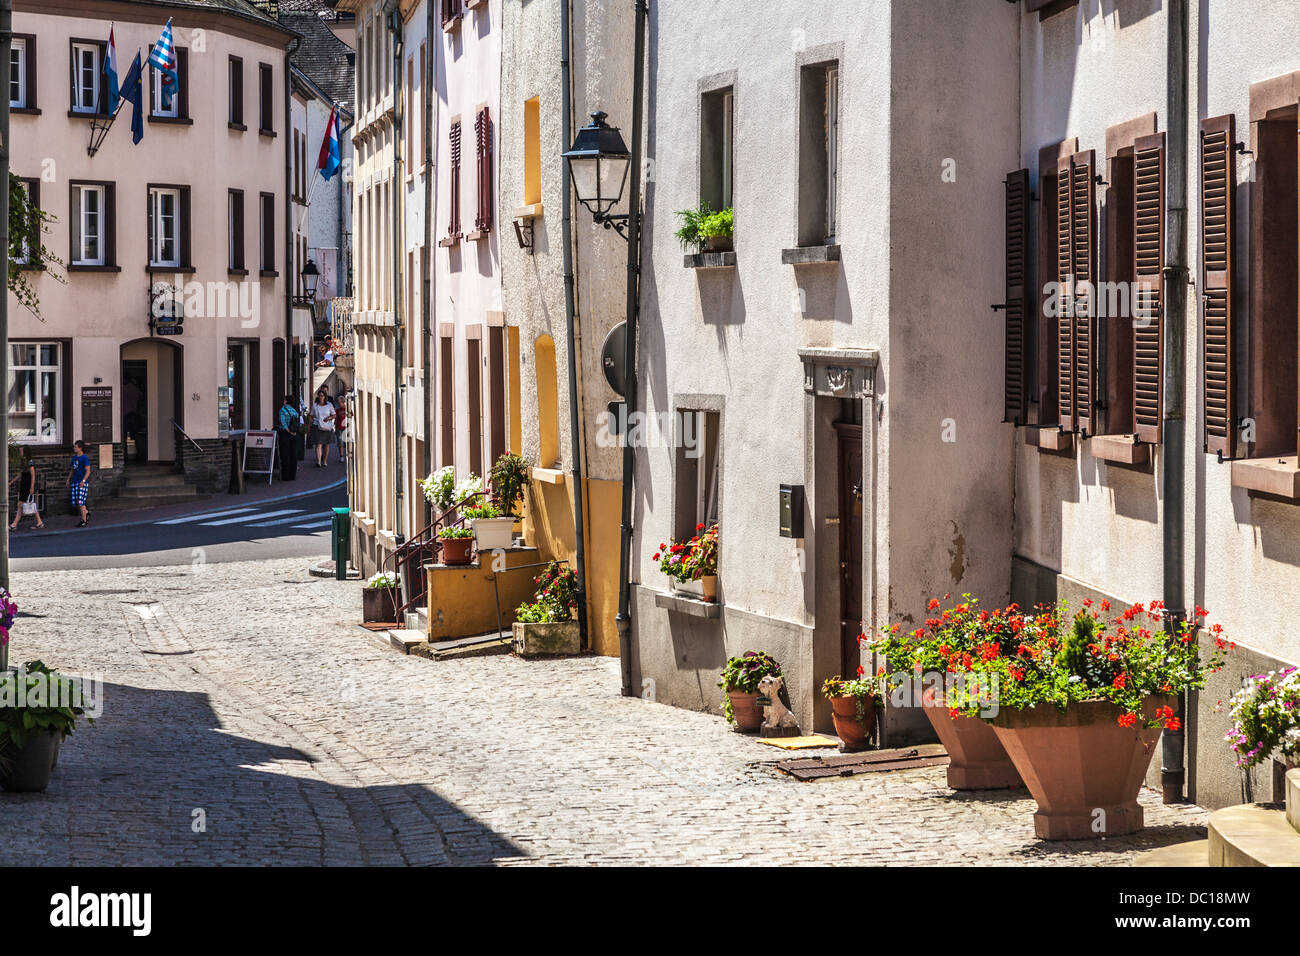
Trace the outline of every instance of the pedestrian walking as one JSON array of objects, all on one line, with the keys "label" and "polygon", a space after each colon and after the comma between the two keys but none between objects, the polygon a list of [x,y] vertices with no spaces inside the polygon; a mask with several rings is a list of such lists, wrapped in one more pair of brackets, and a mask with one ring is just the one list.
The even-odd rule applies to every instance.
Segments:
[{"label": "pedestrian walking", "polygon": [[323,385],[317,392],[312,409],[312,442],[316,450],[316,468],[328,467],[329,450],[334,441],[336,409]]},{"label": "pedestrian walking", "polygon": [[298,458],[296,440],[300,430],[301,416],[297,408],[294,396],[286,394],[278,414],[277,431],[277,444],[280,450],[281,470],[281,481],[295,481]]},{"label": "pedestrian walking", "polygon": [[70,492],[70,501],[73,507],[78,509],[81,519],[77,527],[83,527],[87,525],[90,515],[86,505],[91,466],[89,457],[85,453],[85,448],[83,440],[77,440],[73,445],[74,454],[67,482]]},{"label": "pedestrian walking", "polygon": [[347,427],[346,392],[340,391],[336,398],[335,435],[338,452],[338,458],[341,464],[346,461],[345,432]]},{"label": "pedestrian walking", "polygon": [[36,519],[35,529],[40,530],[45,528],[36,498],[37,479],[34,459],[29,453],[25,457],[25,462],[20,473],[10,480],[10,485],[18,484],[17,507],[12,521],[9,526],[11,531],[18,530],[22,516],[34,515]]}]

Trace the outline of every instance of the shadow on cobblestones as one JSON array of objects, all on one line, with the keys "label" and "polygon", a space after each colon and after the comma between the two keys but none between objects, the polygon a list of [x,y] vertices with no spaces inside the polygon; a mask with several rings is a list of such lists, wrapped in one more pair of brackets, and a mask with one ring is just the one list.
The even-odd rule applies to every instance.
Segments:
[{"label": "shadow on cobblestones", "polygon": [[104,712],[94,725],[84,725],[65,741],[49,790],[40,794],[0,794],[0,865],[165,865],[264,864],[283,865],[487,863],[523,855],[516,846],[422,785],[349,786],[322,779],[331,761],[292,746],[263,742],[222,726],[205,693],[104,684]]}]

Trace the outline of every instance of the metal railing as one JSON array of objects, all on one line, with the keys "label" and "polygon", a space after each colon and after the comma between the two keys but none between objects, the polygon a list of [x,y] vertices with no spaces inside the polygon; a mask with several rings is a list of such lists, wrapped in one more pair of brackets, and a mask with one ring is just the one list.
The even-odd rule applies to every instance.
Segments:
[{"label": "metal railing", "polygon": [[170,421],[177,431],[197,449],[201,454],[204,450],[201,445],[185,432],[184,430],[174,418],[171,418]]},{"label": "metal railing", "polygon": [[351,355],[354,350],[353,321],[353,311],[355,302],[353,297],[336,297],[327,301],[326,308],[330,334],[338,343],[340,353]]},{"label": "metal railing", "polygon": [[481,491],[472,493],[455,502],[436,517],[433,521],[400,545],[381,562],[379,570],[390,570],[401,575],[401,593],[405,595],[403,602],[396,610],[397,624],[404,624],[405,614],[427,598],[427,577],[424,566],[426,562],[436,562],[443,545],[437,533],[444,528],[463,527],[467,518],[459,512],[464,504],[490,492],[486,487]]}]

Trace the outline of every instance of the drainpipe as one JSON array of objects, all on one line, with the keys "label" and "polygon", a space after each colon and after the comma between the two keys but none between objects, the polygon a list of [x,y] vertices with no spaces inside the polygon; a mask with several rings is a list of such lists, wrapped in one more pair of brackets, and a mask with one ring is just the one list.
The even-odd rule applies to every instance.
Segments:
[{"label": "drainpipe", "polygon": [[[7,187],[10,170],[10,110],[8,98],[0,102],[0,180],[7,185],[0,193],[0,249],[9,250],[9,191]],[[0,381],[6,381],[8,370],[8,269],[0,270]],[[6,493],[0,501],[0,517],[4,525],[0,530],[0,586],[7,590],[9,585],[9,570],[8,497]],[[12,39],[12,0],[0,0],[0,62],[9,63]],[[8,457],[7,453],[0,457],[0,488],[8,488]],[[6,403],[0,403],[0,435],[8,435],[8,408]],[[0,645],[0,672],[8,666],[8,647]]]},{"label": "drainpipe", "polygon": [[[1162,489],[1163,497],[1163,597],[1171,629],[1187,618],[1184,603],[1184,523],[1186,338],[1188,272],[1186,238],[1188,153],[1187,128],[1188,90],[1188,0],[1167,0],[1167,62],[1165,251],[1163,269],[1163,286],[1165,298],[1164,345]],[[1162,788],[1164,804],[1180,802],[1184,799],[1185,767],[1185,730],[1165,731],[1162,738]],[[1186,693],[1178,694],[1177,714],[1186,725]]]},{"label": "drainpipe", "polygon": [[[432,359],[433,274],[434,223],[436,206],[435,196],[436,180],[433,169],[434,119],[436,98],[433,81],[436,60],[441,44],[432,43],[432,38],[438,35],[435,30],[435,4],[426,0],[426,35],[429,39],[429,54],[426,58],[424,74],[421,78],[424,92],[423,164],[424,174],[424,211],[422,263],[425,267],[422,281],[421,324],[422,359],[424,388],[424,423],[425,449],[423,467],[425,476],[433,472],[434,423],[432,396],[436,394]],[[425,523],[430,520],[426,505]]]},{"label": "drainpipe", "polygon": [[392,73],[393,121],[391,125],[393,148],[392,179],[392,298],[394,318],[394,474],[395,483],[394,524],[395,543],[399,545],[405,541],[403,419],[402,412],[404,388],[405,332],[402,310],[402,286],[401,277],[404,252],[401,245],[403,200],[402,153],[401,149],[403,116],[400,89],[402,58],[402,21],[398,0],[391,0],[385,7],[389,31],[392,36]]},{"label": "drainpipe", "polygon": [[[642,116],[644,84],[645,39],[648,0],[633,0],[636,12],[635,22],[634,75],[630,191],[628,215],[628,235],[625,367],[627,371],[626,413],[629,418],[637,406],[637,388],[636,345],[639,304],[640,215],[642,148]],[[624,436],[621,515],[620,584],[619,606],[616,621],[619,640],[623,696],[635,696],[631,672],[630,618],[630,561],[634,449],[628,441],[625,427]]]},{"label": "drainpipe", "polygon": [[[293,308],[294,276],[290,274],[289,263],[293,261],[294,229],[292,198],[292,171],[293,151],[291,143],[293,134],[292,119],[292,86],[293,82],[291,56],[297,52],[301,41],[294,37],[286,46],[284,65],[285,84],[284,88],[285,146],[284,180],[285,266],[285,324],[286,388],[292,388],[295,379],[293,366],[297,360],[293,343]],[[279,403],[284,396],[273,396],[271,408],[273,423]],[[309,356],[311,352],[310,331],[307,346]],[[296,455],[296,446],[288,451]],[[256,411],[260,423],[260,410]]]},{"label": "drainpipe", "polygon": [[[576,546],[577,611],[581,648],[589,648],[585,562],[585,520],[583,470],[583,449],[578,381],[579,371],[577,358],[573,250],[573,237],[571,225],[571,181],[568,161],[561,159],[562,183],[561,224],[564,280],[572,467],[574,486],[574,518]],[[570,49],[572,0],[565,0],[561,5],[561,142],[568,145],[572,140]]]}]

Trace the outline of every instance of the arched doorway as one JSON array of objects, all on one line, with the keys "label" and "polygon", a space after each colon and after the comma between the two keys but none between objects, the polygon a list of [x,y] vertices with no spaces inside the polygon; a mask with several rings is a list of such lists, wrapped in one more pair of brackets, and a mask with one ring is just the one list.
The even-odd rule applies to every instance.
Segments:
[{"label": "arched doorway", "polygon": [[126,465],[152,463],[173,463],[175,459],[175,424],[184,427],[183,376],[183,345],[158,338],[141,338],[123,344],[120,349],[121,377],[120,425]]}]

